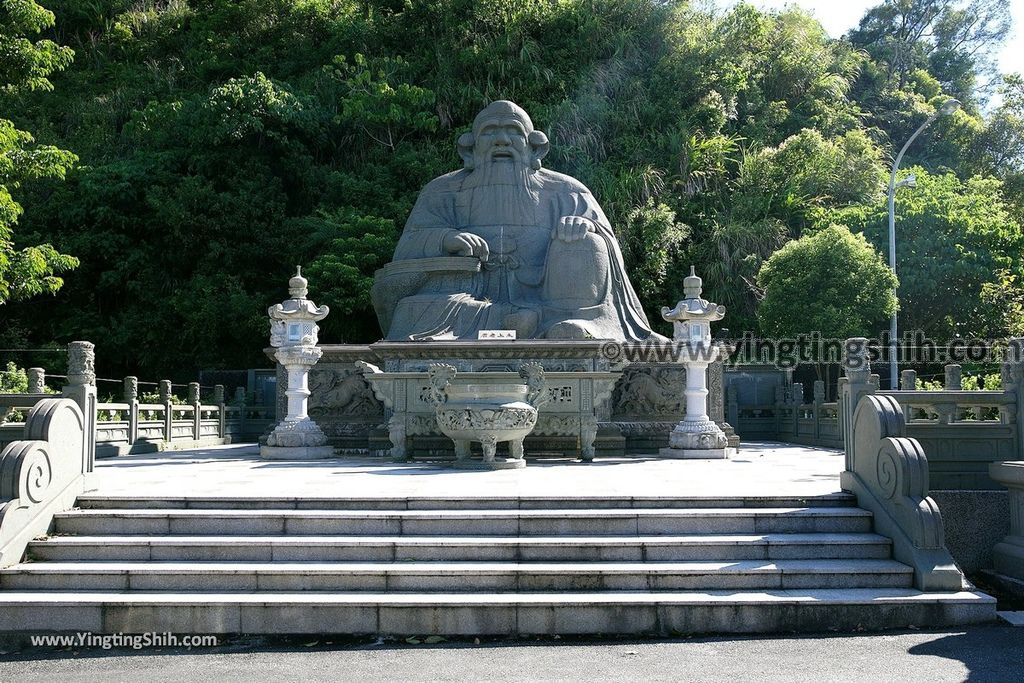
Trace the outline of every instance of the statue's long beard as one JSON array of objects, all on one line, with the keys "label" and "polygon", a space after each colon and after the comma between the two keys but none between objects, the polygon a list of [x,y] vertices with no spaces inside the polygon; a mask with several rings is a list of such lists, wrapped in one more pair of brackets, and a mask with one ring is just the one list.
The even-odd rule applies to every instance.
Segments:
[{"label": "statue's long beard", "polygon": [[472,199],[470,215],[471,224],[484,225],[533,225],[536,221],[536,208],[539,202],[538,183],[535,172],[525,164],[518,162],[499,162],[485,161],[477,166],[470,174],[463,187],[472,191]]}]

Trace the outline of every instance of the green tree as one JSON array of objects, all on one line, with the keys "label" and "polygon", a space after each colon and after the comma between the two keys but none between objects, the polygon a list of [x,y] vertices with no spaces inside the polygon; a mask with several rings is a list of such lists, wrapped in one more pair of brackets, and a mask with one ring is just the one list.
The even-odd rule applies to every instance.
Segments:
[{"label": "green tree", "polygon": [[314,234],[329,235],[331,240],[327,247],[311,264],[307,271],[316,288],[318,300],[331,302],[332,314],[322,322],[325,337],[341,340],[373,338],[379,330],[370,297],[374,272],[389,261],[394,249],[397,230],[393,220],[370,216],[362,216],[342,213],[323,215],[307,220]]},{"label": "green tree", "polygon": [[791,338],[801,333],[820,332],[825,338],[842,339],[858,336],[871,336],[896,309],[896,300],[892,291],[896,284],[896,278],[877,252],[862,235],[852,233],[844,226],[832,225],[814,234],[789,242],[764,263],[757,275],[757,284],[763,293],[758,313],[763,333],[780,338]]},{"label": "green tree", "polygon": [[983,131],[975,138],[973,148],[969,150],[974,161],[974,171],[1000,178],[1004,183],[1003,196],[1010,206],[1010,211],[1018,223],[1024,223],[1024,77],[1020,74],[1005,75],[1000,91],[1002,101],[989,118]]},{"label": "green tree", "polygon": [[826,139],[817,130],[804,129],[775,147],[768,147],[747,154],[741,163],[732,196],[732,215],[735,220],[750,223],[774,217],[789,226],[793,237],[798,236],[809,223],[814,211],[820,207],[866,202],[878,199],[883,186],[883,169],[880,150],[861,130],[854,130],[833,139]]},{"label": "green tree", "polygon": [[[17,128],[12,121],[0,117],[0,305],[12,300],[20,300],[42,293],[55,293],[64,282],[57,274],[78,266],[78,259],[61,253],[50,244],[16,247],[13,229],[24,210],[13,195],[25,181],[42,178],[62,178],[77,159],[72,153],[47,145],[37,145],[30,134]],[[32,41],[29,37],[53,25],[54,15],[31,0],[0,0],[0,105],[10,105],[24,92],[53,89],[48,77],[54,72],[66,68],[72,59],[72,51],[49,40]]]},{"label": "green tree", "polygon": [[845,37],[868,56],[850,92],[864,111],[864,121],[878,139],[889,147],[893,156],[920,124],[950,97],[957,97],[965,107],[955,115],[942,118],[934,123],[909,150],[905,163],[922,165],[934,171],[946,166],[965,177],[978,171],[980,162],[976,139],[986,128],[983,107],[1000,83],[994,58],[1007,36],[1011,24],[1007,0],[888,0],[867,11],[858,27]]},{"label": "green tree", "polygon": [[1024,288],[1021,274],[1002,270],[996,273],[996,280],[983,283],[981,289],[981,299],[984,307],[988,309],[985,315],[990,335],[995,338],[1014,337],[1024,336]]},{"label": "green tree", "polygon": [[[920,330],[936,339],[949,339],[955,336],[997,336],[1003,333],[1002,315],[993,315],[992,298],[987,304],[982,295],[983,288],[996,286],[1002,281],[1012,288],[1019,288],[1019,279],[1005,280],[1011,274],[1019,278],[1024,238],[1020,225],[1011,216],[1001,194],[1001,182],[994,178],[977,176],[961,181],[954,173],[932,174],[918,166],[904,172],[916,175],[916,187],[900,190],[896,202],[897,272],[900,278],[901,329]],[[822,213],[818,224],[842,223],[865,235],[884,254],[888,244],[888,212],[884,203],[830,209]],[[1012,297],[1000,299],[1010,303]]]},{"label": "green tree", "polygon": [[653,200],[649,200],[646,204],[631,211],[625,218],[617,234],[625,258],[632,264],[631,275],[637,285],[637,293],[641,300],[650,302],[658,293],[664,283],[670,263],[689,234],[690,227],[676,221],[675,213],[664,204],[655,205]]},{"label": "green tree", "polygon": [[993,51],[1003,43],[1010,31],[1011,19],[1008,0],[889,0],[868,10],[857,29],[850,32],[848,37],[853,44],[866,50],[885,72],[887,82],[897,89],[903,89],[922,70],[927,70],[941,83],[945,90],[967,102],[974,101],[976,80],[979,73],[990,75],[994,72]]}]

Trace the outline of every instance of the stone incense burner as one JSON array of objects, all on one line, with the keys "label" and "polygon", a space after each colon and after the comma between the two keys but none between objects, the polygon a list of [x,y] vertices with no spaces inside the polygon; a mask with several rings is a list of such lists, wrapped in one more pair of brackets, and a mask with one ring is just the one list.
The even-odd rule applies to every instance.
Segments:
[{"label": "stone incense burner", "polygon": [[[536,427],[538,409],[548,398],[543,370],[539,363],[528,363],[521,367],[519,373],[525,383],[481,384],[458,381],[455,367],[444,364],[432,364],[429,368],[430,385],[429,400],[434,407],[439,430],[454,441],[456,458],[455,467],[471,469],[513,469],[525,467],[523,440]],[[471,445],[473,441],[481,443],[483,454],[482,462],[471,460]],[[498,442],[509,442],[509,458],[496,457]]]}]

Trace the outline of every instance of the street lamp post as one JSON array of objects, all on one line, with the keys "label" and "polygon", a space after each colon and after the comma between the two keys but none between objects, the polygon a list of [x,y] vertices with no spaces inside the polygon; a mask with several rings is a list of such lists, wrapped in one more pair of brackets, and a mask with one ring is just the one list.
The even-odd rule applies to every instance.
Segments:
[{"label": "street lamp post", "polygon": [[[917,179],[912,175],[898,182],[896,180],[896,175],[905,152],[922,131],[941,115],[948,115],[953,113],[961,107],[961,103],[955,99],[950,99],[945,102],[939,110],[934,113],[914,132],[903,146],[893,163],[888,191],[889,247],[889,266],[895,276],[896,274],[895,211],[895,194],[897,189],[901,187],[914,187]],[[890,322],[890,360],[889,365],[890,389],[897,389],[898,374],[897,353],[897,312],[893,311]],[[898,290],[894,288],[893,295],[898,298]]]}]

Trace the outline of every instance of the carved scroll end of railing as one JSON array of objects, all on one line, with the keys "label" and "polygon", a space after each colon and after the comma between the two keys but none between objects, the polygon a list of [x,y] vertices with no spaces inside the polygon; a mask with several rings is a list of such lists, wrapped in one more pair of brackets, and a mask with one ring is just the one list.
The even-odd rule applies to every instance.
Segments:
[{"label": "carved scroll end of railing", "polygon": [[10,443],[0,454],[0,567],[20,562],[28,542],[33,538],[46,532],[55,513],[70,508],[84,488],[84,476],[89,460],[85,435],[86,422],[78,405],[70,399],[55,398],[40,400],[26,416],[25,439]]},{"label": "carved scroll end of railing", "polygon": [[394,407],[394,393],[395,381],[390,379],[383,379],[385,373],[377,366],[367,362],[360,360],[355,363],[358,370],[369,385],[374,395],[386,408],[391,409]]},{"label": "carved scroll end of railing", "polygon": [[861,398],[854,414],[852,440],[852,471],[843,472],[843,487],[857,494],[859,504],[873,513],[877,532],[892,538],[894,557],[914,568],[916,585],[923,590],[960,590],[963,585],[963,577],[945,546],[943,520],[937,505],[928,495],[928,460],[921,445],[916,439],[905,437],[906,425],[902,409],[893,396],[869,394]]},{"label": "carved scroll end of railing", "polygon": [[921,444],[915,439],[905,437],[884,438],[875,463],[876,475],[870,484],[882,498],[892,504],[892,513],[917,548],[935,549],[944,547],[944,529],[941,515],[936,504],[928,495],[928,463]]}]

